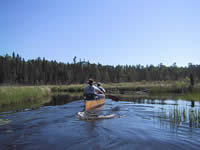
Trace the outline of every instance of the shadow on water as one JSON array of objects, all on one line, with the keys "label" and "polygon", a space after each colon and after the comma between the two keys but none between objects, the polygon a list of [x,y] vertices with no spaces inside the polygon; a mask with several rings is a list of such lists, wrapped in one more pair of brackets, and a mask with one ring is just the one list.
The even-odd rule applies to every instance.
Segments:
[{"label": "shadow on water", "polygon": [[24,111],[37,109],[41,107],[43,104],[42,102],[35,102],[37,103],[31,102],[33,103],[24,103],[16,104],[4,105],[0,107],[0,113],[11,113]]},{"label": "shadow on water", "polygon": [[53,95],[50,101],[45,103],[44,106],[50,106],[59,105],[63,105],[73,101],[83,99],[83,96],[76,94],[78,95],[63,94],[59,95]]}]

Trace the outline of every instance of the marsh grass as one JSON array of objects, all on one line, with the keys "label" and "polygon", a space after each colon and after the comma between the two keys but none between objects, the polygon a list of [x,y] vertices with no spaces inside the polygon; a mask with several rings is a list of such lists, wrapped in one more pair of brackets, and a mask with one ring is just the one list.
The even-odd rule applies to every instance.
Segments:
[{"label": "marsh grass", "polygon": [[42,98],[49,96],[50,92],[50,88],[46,86],[21,86],[15,87],[16,86],[12,87],[1,87],[0,90],[0,106],[5,105],[16,104],[31,103],[37,101],[39,101],[38,102],[42,100]]},{"label": "marsh grass", "polygon": [[[151,94],[168,93],[184,93],[188,92],[189,86],[190,86],[188,81],[182,80],[184,81],[155,81],[149,82],[151,81],[131,82],[113,83],[109,83],[103,84],[103,87],[106,89],[107,93],[124,94],[131,91],[131,92],[142,91],[147,91]],[[71,84],[73,85],[48,86],[50,87],[52,92],[82,92],[84,88],[87,84]],[[198,85],[194,87],[194,90],[200,91],[200,85]]]},{"label": "marsh grass", "polygon": [[143,81],[144,82],[119,83],[117,83],[105,84],[104,88],[105,87],[107,91],[107,93],[117,96],[121,97],[122,99],[133,98],[148,98],[155,99],[153,98],[164,99],[170,99],[168,98],[177,99],[192,100],[196,101],[200,101],[200,84],[197,84],[191,89],[190,85],[188,81],[163,81],[147,82]]},{"label": "marsh grass", "polygon": [[200,101],[200,93],[194,92],[189,92],[191,93],[187,92],[189,93],[185,93],[183,94],[178,96],[179,99],[190,100],[196,101]]},{"label": "marsh grass", "polygon": [[185,123],[189,125],[191,127],[198,127],[199,129],[200,125],[200,109],[198,108],[180,108],[177,106],[176,105],[173,109],[167,110],[163,110],[161,114],[161,118],[160,116],[161,121],[165,120],[169,120],[172,127],[179,126],[183,123]]},{"label": "marsh grass", "polygon": [[[109,83],[103,84],[103,86],[106,90],[108,95],[109,94],[115,94],[115,95],[123,98],[125,95],[125,99],[129,99],[129,94],[131,97],[140,98],[159,98],[163,99],[168,98],[174,98],[174,95],[178,94],[179,98],[191,100],[200,100],[200,88],[200,84],[197,84],[193,87],[192,92],[187,89],[189,89],[189,85],[188,81],[155,81],[151,82],[143,81],[140,82],[136,82],[116,83]],[[38,86],[1,86],[0,89],[0,106],[4,105],[17,104],[29,103],[42,101],[44,97],[52,95],[54,93],[60,93],[65,92],[73,94],[74,93],[81,93],[87,84],[72,84],[70,85],[60,85]],[[180,96],[181,93],[181,98]]]},{"label": "marsh grass", "polygon": [[152,94],[165,93],[182,93],[187,92],[189,87],[189,83],[186,81],[157,81],[151,82],[141,81],[143,82],[139,82],[121,83],[117,83],[105,84],[105,86],[104,86],[107,90],[107,91],[112,93],[113,92],[117,92],[121,94],[121,93],[125,93],[128,91],[148,91]]},{"label": "marsh grass", "polygon": [[66,85],[52,86],[48,86],[50,87],[52,92],[72,92],[70,93],[77,92],[82,92],[84,88],[86,85],[87,84],[72,84],[70,85]]}]

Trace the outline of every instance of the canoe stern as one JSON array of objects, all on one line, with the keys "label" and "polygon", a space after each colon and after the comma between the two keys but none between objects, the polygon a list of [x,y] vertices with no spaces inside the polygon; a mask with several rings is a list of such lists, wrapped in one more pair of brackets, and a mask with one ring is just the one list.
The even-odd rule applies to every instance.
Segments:
[{"label": "canoe stern", "polygon": [[85,110],[87,111],[100,106],[106,103],[104,102],[107,100],[103,99],[100,99],[96,100],[85,100]]}]

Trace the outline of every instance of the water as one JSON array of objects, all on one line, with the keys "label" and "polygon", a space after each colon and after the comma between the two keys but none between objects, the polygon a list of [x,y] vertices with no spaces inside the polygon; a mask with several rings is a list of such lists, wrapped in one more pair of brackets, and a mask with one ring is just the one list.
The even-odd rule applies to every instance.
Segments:
[{"label": "water", "polygon": [[[146,150],[144,149],[153,150],[157,149],[168,150],[186,150],[190,149],[195,150],[199,150],[200,144],[200,132],[198,116],[198,111],[200,110],[200,106],[199,102],[195,102],[195,106],[191,108],[191,102],[185,101],[178,101],[168,100],[164,101],[158,100],[141,100],[133,102],[128,102],[120,101],[116,102],[108,99],[105,106],[94,113],[115,114],[117,117],[110,119],[103,119],[81,120],[77,117],[77,113],[83,111],[84,107],[84,102],[81,100],[62,105],[46,106],[33,110],[27,109],[26,111],[13,113],[0,113],[0,119],[5,121],[4,124],[0,125],[0,140],[1,150],[14,149],[19,150],[23,149],[30,150],[52,150],[59,149],[57,150],[96,149],[113,149],[118,150],[129,149]],[[193,121],[191,118],[193,112]]]}]

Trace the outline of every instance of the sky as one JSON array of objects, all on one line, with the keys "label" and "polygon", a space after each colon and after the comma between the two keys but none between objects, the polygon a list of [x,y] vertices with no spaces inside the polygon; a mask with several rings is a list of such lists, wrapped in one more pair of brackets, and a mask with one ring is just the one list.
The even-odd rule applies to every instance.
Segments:
[{"label": "sky", "polygon": [[135,65],[139,64],[144,65],[157,65],[161,63],[170,67],[175,61],[178,66],[187,66],[190,62],[194,64],[200,64],[200,0],[0,0],[0,55],[4,56],[6,54],[12,55],[13,50],[26,60],[40,57],[49,60],[54,60],[65,63],[73,61],[75,55],[77,59],[88,60],[92,63],[100,63],[106,65]]}]

